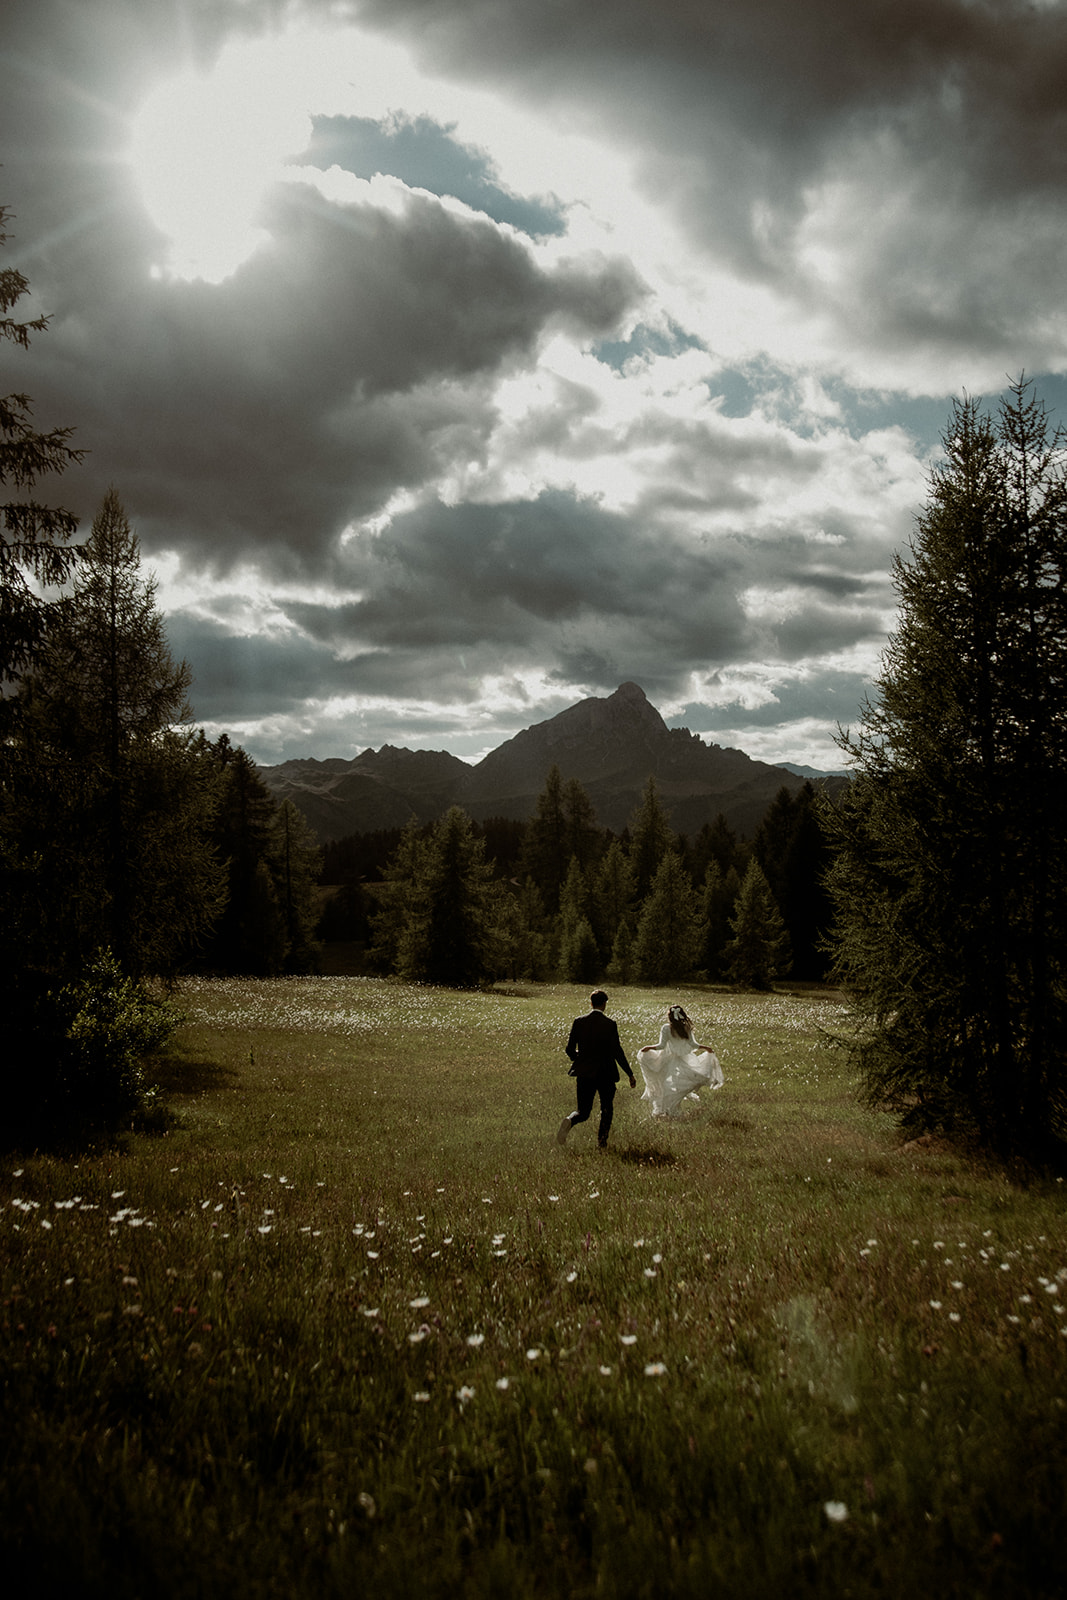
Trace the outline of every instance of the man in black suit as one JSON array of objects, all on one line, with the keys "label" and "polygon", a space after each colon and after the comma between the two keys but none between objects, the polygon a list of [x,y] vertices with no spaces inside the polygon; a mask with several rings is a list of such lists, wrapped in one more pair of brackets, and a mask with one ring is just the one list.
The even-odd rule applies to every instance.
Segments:
[{"label": "man in black suit", "polygon": [[631,1089],[636,1088],[636,1081],[620,1042],[617,1024],[606,1016],[607,994],[597,989],[590,997],[591,1011],[573,1021],[565,1050],[572,1063],[571,1071],[577,1082],[577,1111],[563,1118],[556,1136],[558,1144],[563,1145],[573,1125],[589,1120],[596,1095],[600,1095],[599,1148],[606,1148],[613,1115],[613,1104],[620,1065],[629,1079]]}]

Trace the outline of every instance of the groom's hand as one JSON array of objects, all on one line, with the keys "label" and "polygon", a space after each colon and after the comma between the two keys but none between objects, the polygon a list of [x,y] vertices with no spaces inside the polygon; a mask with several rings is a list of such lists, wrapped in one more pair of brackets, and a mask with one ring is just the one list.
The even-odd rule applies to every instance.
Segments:
[{"label": "groom's hand", "polygon": [[632,1072],[629,1076],[629,1081],[631,1089],[636,1089],[636,1079]]}]

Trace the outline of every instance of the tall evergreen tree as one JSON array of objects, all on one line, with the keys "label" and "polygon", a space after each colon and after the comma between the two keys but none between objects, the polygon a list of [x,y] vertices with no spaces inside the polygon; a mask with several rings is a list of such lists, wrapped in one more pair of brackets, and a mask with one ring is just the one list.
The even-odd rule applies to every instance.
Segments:
[{"label": "tall evergreen tree", "polygon": [[638,900],[642,902],[649,891],[664,857],[675,846],[675,837],[666,811],[661,803],[655,778],[650,775],[640,805],[633,814],[629,824],[631,839],[629,855],[635,881],[635,889]]},{"label": "tall evergreen tree", "polygon": [[413,820],[403,829],[394,851],[386,863],[380,881],[367,886],[377,907],[370,917],[372,932],[371,959],[384,971],[394,971],[398,968],[400,947],[409,920],[416,910],[416,896],[424,875],[424,864],[429,851],[429,831]]},{"label": "tall evergreen tree", "polygon": [[[38,482],[78,461],[83,453],[70,445],[71,428],[42,431],[34,425],[31,397],[23,392],[0,393],[0,1010],[4,1016],[9,1051],[16,1052],[19,1031],[25,1026],[31,1039],[38,990],[51,980],[41,968],[42,858],[17,840],[14,813],[21,801],[13,789],[25,789],[25,754],[14,737],[16,720],[24,704],[14,688],[30,666],[48,608],[41,590],[69,578],[78,555],[69,543],[77,529],[77,517],[63,509],[44,505],[34,497]],[[46,331],[49,317],[21,320],[10,314],[30,289],[27,278],[14,268],[0,268],[0,349],[29,347],[33,335]],[[0,248],[8,241],[9,208],[0,206]],[[28,1043],[22,1054],[31,1055],[35,1047]]]},{"label": "tall evergreen tree", "polygon": [[563,785],[562,798],[565,847],[571,859],[577,859],[583,871],[587,872],[594,867],[602,852],[605,837],[597,822],[595,809],[586,789],[578,779],[572,777]]},{"label": "tall evergreen tree", "polygon": [[606,975],[609,981],[616,984],[628,984],[633,980],[635,973],[634,949],[635,933],[631,922],[627,919],[619,925],[612,943],[610,954],[606,969]]},{"label": "tall evergreen tree", "polygon": [[699,906],[691,880],[677,853],[671,849],[664,854],[641,910],[632,956],[638,979],[645,983],[661,985],[693,977],[699,961],[703,935]]},{"label": "tall evergreen tree", "polygon": [[268,859],[286,937],[285,971],[291,973],[310,973],[319,970],[321,950],[314,934],[320,911],[316,883],[322,860],[322,852],[305,817],[291,801],[285,799],[277,808],[271,823]]},{"label": "tall evergreen tree", "polygon": [[418,866],[407,916],[398,944],[397,967],[402,977],[457,987],[472,987],[493,974],[500,958],[497,935],[499,887],[485,858],[484,840],[476,837],[469,815],[454,805],[433,829]]},{"label": "tall evergreen tree", "polygon": [[531,877],[538,887],[547,913],[553,917],[558,910],[560,891],[564,881],[572,852],[568,846],[568,823],[564,800],[564,786],[559,767],[554,763],[547,774],[545,786],[538,798],[534,815],[529,823],[521,860],[522,873]]},{"label": "tall evergreen tree", "polygon": [[1067,493],[1064,440],[1021,380],[994,421],[970,399],[957,404],[944,439],[945,453],[910,550],[893,564],[900,618],[861,733],[841,741],[857,772],[841,808],[826,814],[837,847],[830,881],[838,919],[836,976],[850,989],[864,1021],[852,1048],[872,1100],[898,1109],[910,1125],[944,1124],[971,1129],[992,1149],[1033,1153],[1067,1136],[1067,837],[1062,800],[1067,778]]},{"label": "tall evergreen tree", "polygon": [[830,862],[829,843],[820,820],[815,790],[809,781],[793,793],[783,785],[760,823],[754,842],[755,854],[762,867],[789,934],[793,958],[793,976],[811,980],[823,978],[827,968],[826,944],[832,919],[830,899],[825,880]]},{"label": "tall evergreen tree", "polygon": [[789,970],[791,958],[789,937],[779,910],[759,862],[753,857],[746,872],[730,923],[732,935],[725,948],[726,973],[730,980],[746,988],[768,989],[775,978],[782,976]]},{"label": "tall evergreen tree", "polygon": [[538,980],[546,979],[552,975],[552,942],[549,924],[540,893],[532,878],[527,876],[514,894],[518,921],[513,959],[515,975]]},{"label": "tall evergreen tree", "polygon": [[738,839],[723,813],[719,811],[713,823],[704,823],[695,837],[690,853],[690,869],[695,883],[703,882],[709,864],[714,861],[724,879],[733,867],[737,872],[739,881],[747,867],[750,851],[748,846]]},{"label": "tall evergreen tree", "polygon": [[735,867],[731,865],[725,877],[714,858],[708,862],[701,892],[704,937],[700,964],[711,981],[725,976],[726,962],[725,952],[731,936],[730,922],[741,888],[741,881]]},{"label": "tall evergreen tree", "polygon": [[[85,452],[70,445],[71,427],[39,431],[32,419],[32,400],[26,393],[16,392],[0,396],[0,488],[6,495],[0,506],[0,761],[4,753],[3,739],[20,708],[18,699],[7,691],[29,666],[48,611],[39,586],[58,586],[72,575],[78,552],[69,545],[77,529],[77,517],[64,509],[43,504],[31,494],[41,479],[62,473],[68,466],[81,460]],[[9,314],[30,289],[26,277],[14,268],[0,269],[0,340],[27,349],[32,335],[46,331],[50,319],[47,315],[21,322]],[[11,211],[0,205],[0,247],[8,241],[5,227]],[[7,500],[6,493],[14,491],[15,499]]]},{"label": "tall evergreen tree", "polygon": [[561,895],[559,916],[561,933],[559,967],[560,978],[570,982],[592,982],[600,975],[601,961],[590,919],[592,893],[578,857],[573,855]]},{"label": "tall evergreen tree", "polygon": [[597,981],[602,969],[602,962],[590,922],[585,915],[564,927],[560,944],[559,975],[564,982],[591,983]]},{"label": "tall evergreen tree", "polygon": [[635,885],[629,859],[619,840],[613,838],[595,873],[592,900],[591,920],[603,958],[610,958],[621,931],[625,926],[632,941],[633,929]]},{"label": "tall evergreen tree", "polygon": [[572,923],[582,919],[589,920],[592,898],[592,894],[588,879],[577,856],[572,856],[560,897],[560,918],[563,923]]},{"label": "tall evergreen tree", "polygon": [[222,902],[221,873],[209,837],[217,796],[214,770],[205,741],[187,727],[189,670],[170,656],[152,582],[141,574],[139,545],[113,489],[96,517],[71,594],[51,607],[35,649],[33,670],[20,687],[22,714],[14,747],[20,768],[7,787],[15,833],[25,850],[40,850],[41,905],[42,958],[66,970],[90,960],[99,948],[110,947],[125,972],[134,975],[174,970],[207,931]]},{"label": "tall evergreen tree", "polygon": [[272,977],[283,970],[289,940],[269,860],[276,804],[247,753],[222,734],[212,751],[221,776],[221,796],[215,832],[215,849],[226,871],[226,903],[204,951],[202,964],[217,971]]}]

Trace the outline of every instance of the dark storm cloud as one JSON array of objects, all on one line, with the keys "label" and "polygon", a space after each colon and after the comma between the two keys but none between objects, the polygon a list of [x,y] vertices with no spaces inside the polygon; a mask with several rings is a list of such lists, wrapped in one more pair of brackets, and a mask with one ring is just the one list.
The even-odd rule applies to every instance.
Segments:
[{"label": "dark storm cloud", "polygon": [[304,185],[286,186],[271,199],[269,242],[223,284],[139,282],[102,276],[85,281],[42,345],[37,391],[43,402],[79,416],[79,436],[93,452],[82,483],[96,501],[110,481],[118,483],[148,547],[178,543],[221,565],[253,550],[285,571],[319,561],[349,521],[373,512],[396,488],[419,486],[455,451],[476,458],[492,418],[485,383],[503,367],[529,360],[540,337],[554,322],[595,335],[611,330],[642,290],[625,263],[591,260],[542,270],[521,243],[484,220],[449,212],[427,196],[409,195],[397,214],[366,204],[332,204]]},{"label": "dark storm cloud", "polygon": [[794,579],[817,595],[800,613],[770,628],[747,617],[741,596],[758,568],[760,552],[741,540],[699,544],[664,531],[651,540],[643,523],[553,492],[532,501],[486,506],[428,506],[398,517],[382,535],[355,542],[346,576],[349,585],[364,588],[365,599],[337,607],[288,602],[284,609],[291,622],[315,642],[348,656],[342,673],[348,690],[371,694],[389,681],[397,692],[473,695],[481,678],[499,671],[504,660],[515,669],[541,667],[562,682],[581,683],[593,693],[631,677],[664,697],[674,697],[691,672],[713,670],[755,651],[787,662],[815,650],[846,648],[869,634],[876,605],[885,598],[861,579],[819,569],[795,572]]},{"label": "dark storm cloud", "polygon": [[343,671],[327,649],[305,636],[252,636],[235,634],[213,619],[176,612],[167,621],[168,644],[175,659],[186,659],[194,668],[190,697],[197,723],[231,723],[239,706],[241,718],[251,719],[296,713],[307,700],[322,698],[344,682]]},{"label": "dark storm cloud", "polygon": [[964,0],[805,0],[748,0],[742,7],[733,0],[622,0],[530,6],[520,0],[369,0],[351,12],[414,39],[421,53],[461,75],[514,83],[539,100],[568,99],[576,83],[603,109],[640,130],[689,153],[676,178],[681,190],[698,181],[701,157],[712,157],[721,129],[735,129],[727,153],[741,164],[742,186],[784,196],[847,132],[874,122],[896,126],[911,144],[924,150],[936,136],[954,135],[951,156],[960,156],[966,178],[986,198],[1063,188],[1067,175],[1063,87],[1067,50],[1067,21],[1061,11],[1009,3],[982,5]]},{"label": "dark storm cloud", "polygon": [[[947,350],[983,348],[1034,365],[1043,313],[1058,313],[1065,258],[1061,211],[1067,180],[1067,20],[1062,9],[951,0],[745,0],[636,0],[532,6],[514,0],[375,0],[360,13],[411,40],[422,53],[460,76],[505,85],[540,106],[583,107],[585,120],[596,115],[635,156],[647,190],[670,207],[709,253],[796,295],[808,308],[822,301],[840,321],[842,335],[887,347],[896,339],[923,340]],[[857,225],[831,296],[798,259],[798,229],[821,181],[851,184],[847,206]],[[1056,355],[1067,360],[1067,339],[1060,333]]]},{"label": "dark storm cloud", "polygon": [[[544,641],[543,628],[570,625],[596,617],[619,629],[649,622],[649,597],[654,596],[674,612],[673,625],[680,625],[711,589],[725,590],[739,581],[740,565],[720,548],[693,549],[682,539],[649,540],[640,524],[556,491],[531,500],[499,505],[427,506],[396,518],[385,534],[360,541],[350,566],[350,582],[368,588],[371,597],[340,612],[319,613],[331,632],[339,626],[347,636],[400,647],[417,639],[419,646]],[[306,626],[311,614],[303,608],[289,613]]]}]

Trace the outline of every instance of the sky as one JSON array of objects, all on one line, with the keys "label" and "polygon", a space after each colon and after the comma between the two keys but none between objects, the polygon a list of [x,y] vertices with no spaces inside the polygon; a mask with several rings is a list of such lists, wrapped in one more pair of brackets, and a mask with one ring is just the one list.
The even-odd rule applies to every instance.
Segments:
[{"label": "sky", "polygon": [[398,745],[478,758],[524,727],[634,680],[669,722],[762,760],[839,768],[835,728],[856,725],[895,619],[891,561],[912,536],[955,398],[996,398],[1025,371],[1056,418],[1067,417],[1067,0],[291,0],[5,0],[0,46],[0,199],[14,214],[2,260],[32,283],[18,311],[53,319],[26,353],[5,346],[0,388],[32,394],[40,426],[72,425],[88,457],[47,490],[89,522],[113,483],[140,539],[174,655],[190,662],[195,721],[266,763]]}]

